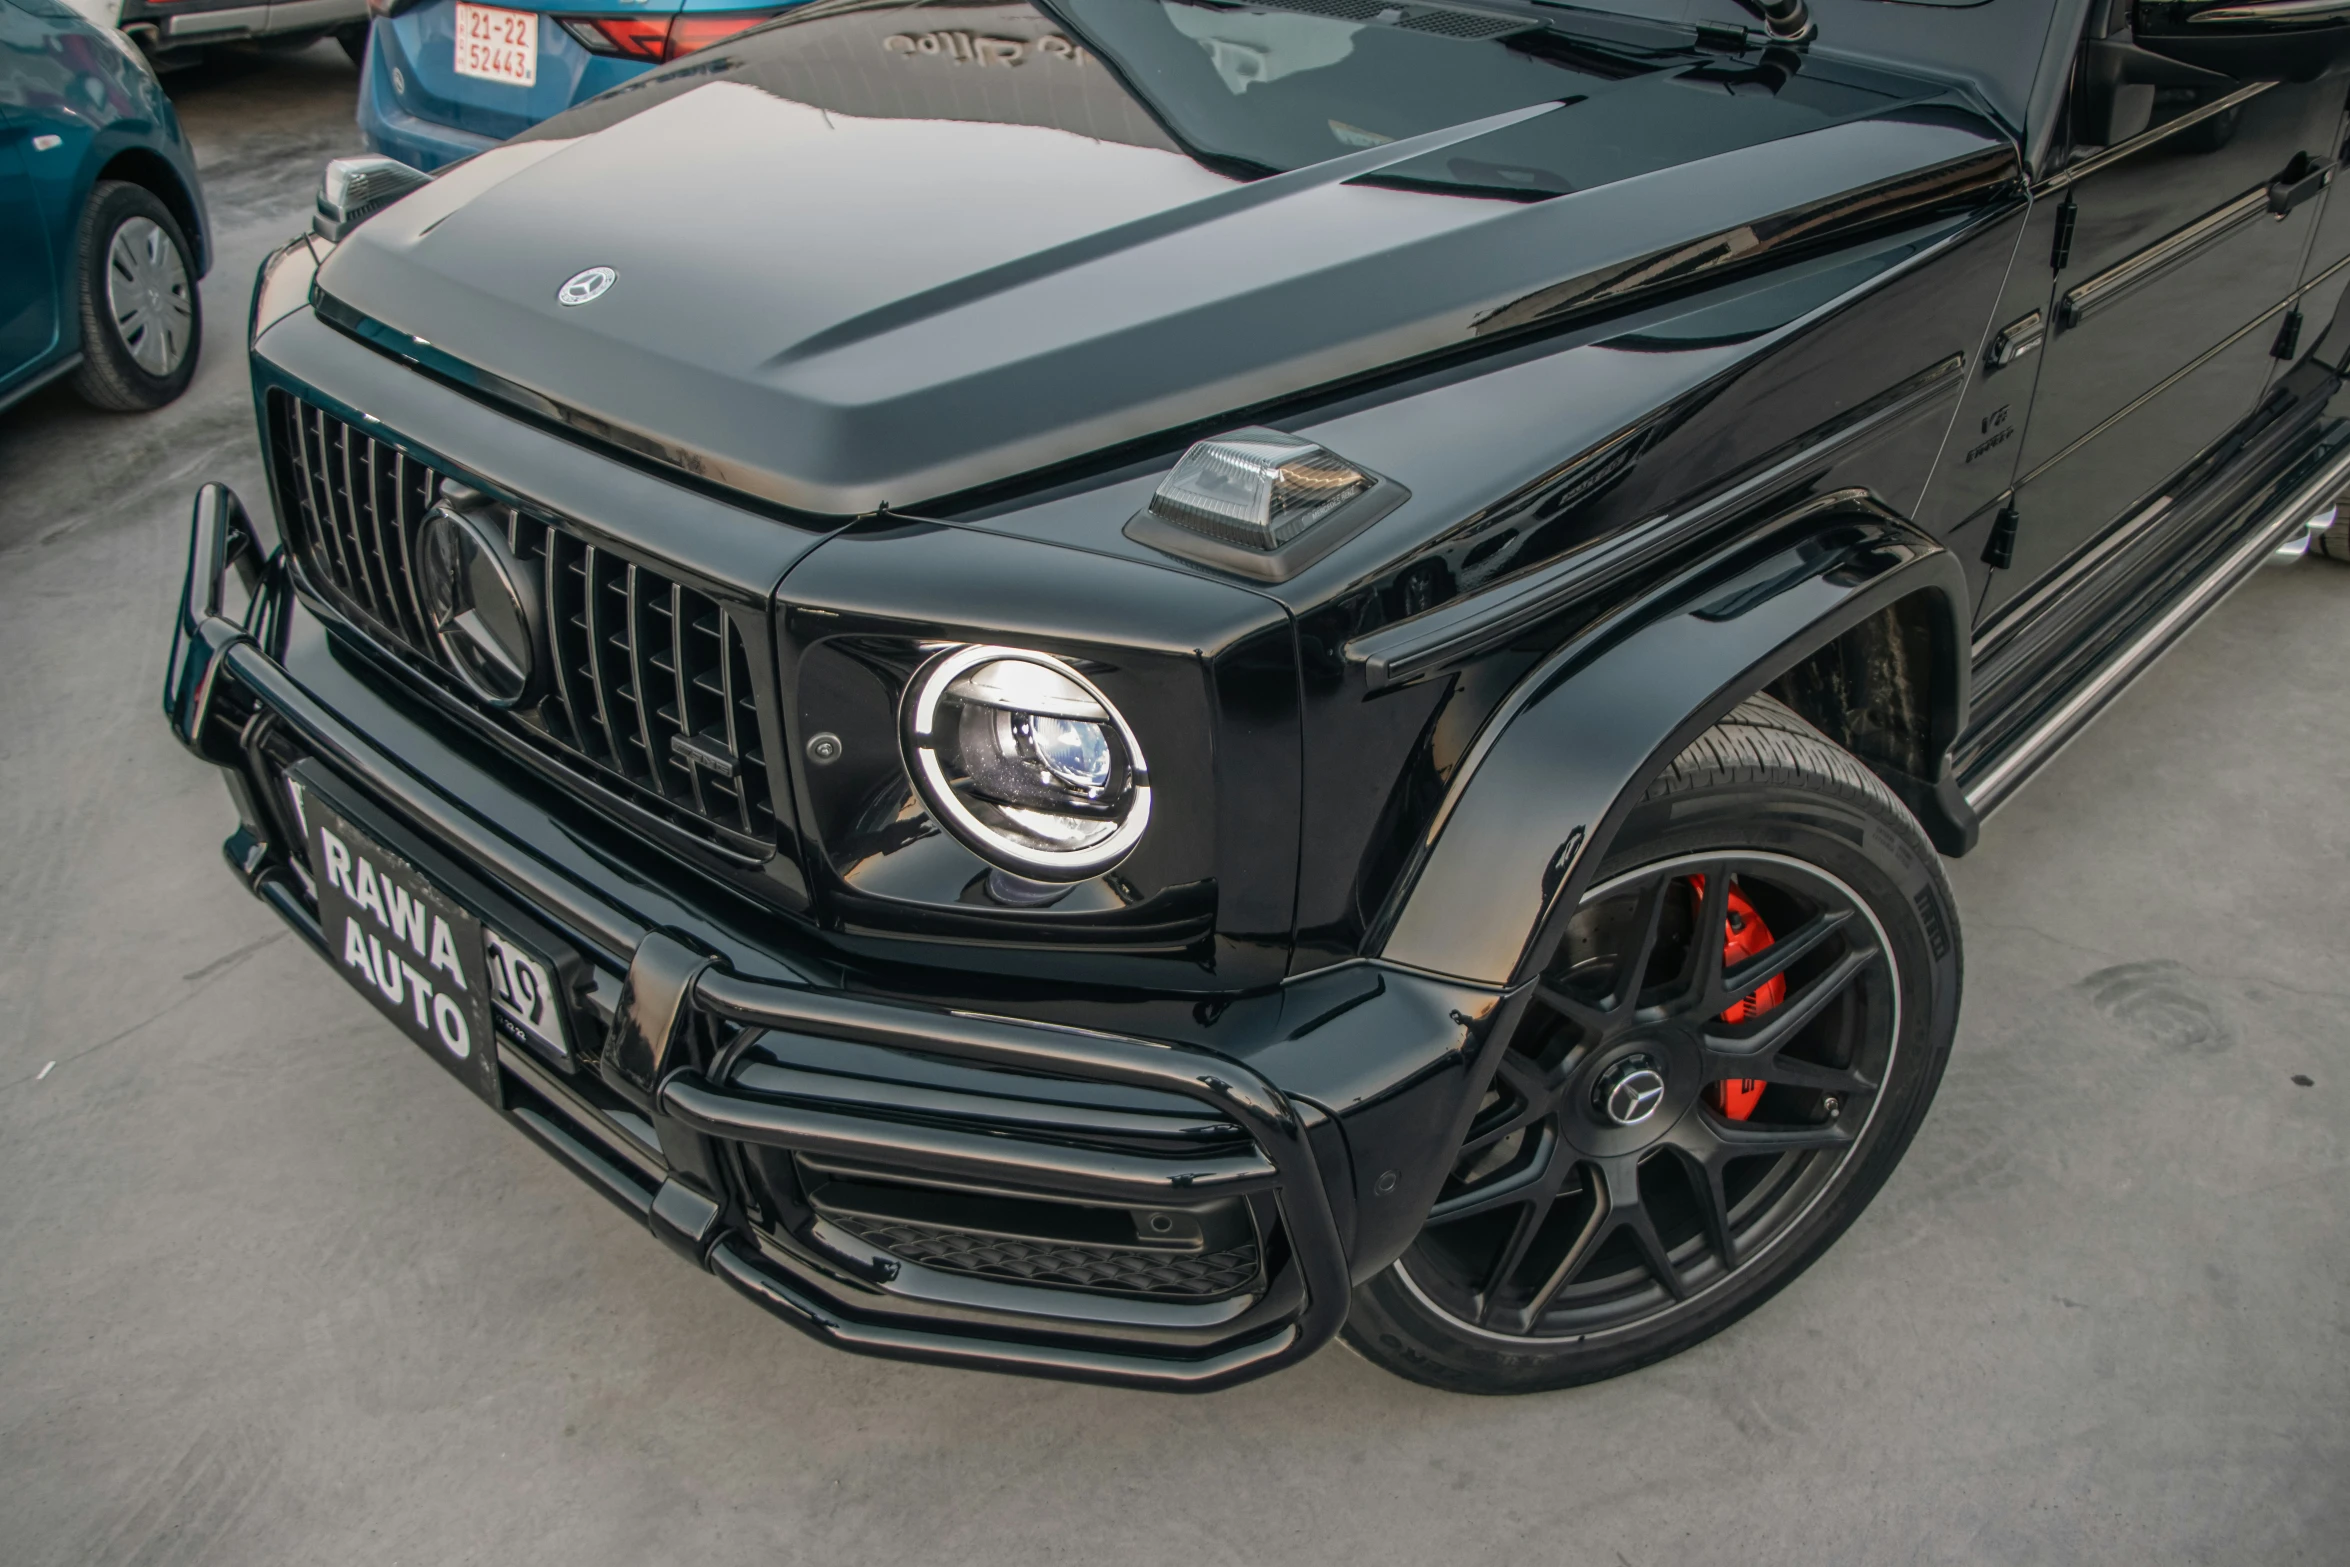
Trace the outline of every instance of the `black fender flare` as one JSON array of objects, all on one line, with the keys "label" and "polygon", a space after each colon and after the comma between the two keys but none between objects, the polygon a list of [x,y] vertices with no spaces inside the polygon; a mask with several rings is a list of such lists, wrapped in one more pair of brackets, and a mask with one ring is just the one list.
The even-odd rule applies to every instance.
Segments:
[{"label": "black fender flare", "polygon": [[1971,841],[1975,819],[1949,776],[1946,750],[1966,718],[1968,593],[1963,567],[1944,547],[1876,503],[1857,495],[1809,502],[1726,555],[1645,594],[1587,630],[1536,667],[1489,720],[1449,788],[1374,936],[1376,954],[1390,962],[1483,985],[1510,986],[1532,977],[1554,920],[1576,906],[1612,838],[1658,771],[1733,707],[1851,628],[1897,601],[1926,592],[1938,621],[1934,746],[1938,777],[1899,792],[1924,816],[1943,815],[1937,839]]}]

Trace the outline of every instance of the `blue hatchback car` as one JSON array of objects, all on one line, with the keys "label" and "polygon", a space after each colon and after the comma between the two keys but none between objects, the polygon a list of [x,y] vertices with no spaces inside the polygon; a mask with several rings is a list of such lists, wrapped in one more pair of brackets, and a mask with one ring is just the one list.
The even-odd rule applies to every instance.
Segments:
[{"label": "blue hatchback car", "polygon": [[475,5],[471,0],[368,0],[374,19],[364,61],[357,119],[369,149],[429,172],[471,155],[659,64],[722,40],[773,17],[789,6],[743,9],[739,0],[563,0]]},{"label": "blue hatchback car", "polygon": [[179,395],[193,375],[202,330],[198,283],[211,257],[208,230],[193,158],[172,108],[142,55],[118,30],[92,25],[60,0],[0,0],[0,408],[59,376],[72,375],[79,393],[99,407],[123,411],[155,408]]}]

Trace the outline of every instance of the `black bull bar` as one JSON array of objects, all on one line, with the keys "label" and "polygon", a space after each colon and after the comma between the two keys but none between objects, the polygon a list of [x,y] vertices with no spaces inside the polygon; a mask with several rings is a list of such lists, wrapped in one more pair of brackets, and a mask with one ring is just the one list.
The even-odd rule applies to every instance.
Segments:
[{"label": "black bull bar", "polygon": [[[323,943],[263,804],[273,787],[254,735],[265,724],[335,774],[385,800],[453,861],[499,882],[498,895],[626,960],[627,975],[597,1067],[602,1082],[653,1121],[661,1152],[657,1182],[596,1147],[575,1116],[564,1130],[523,1109],[507,1113],[682,1254],[806,1333],[850,1351],[1055,1377],[1200,1392],[1260,1376],[1312,1354],[1339,1331],[1351,1289],[1346,1253],[1300,1106],[1243,1063],[1199,1047],[861,997],[746,978],[666,932],[636,925],[608,905],[485,832],[305,690],[263,646],[286,593],[283,558],[265,563],[241,502],[222,485],[199,490],[162,703],[177,735],[199,757],[223,769],[244,824],[227,846],[231,865],[314,946]],[[1063,1199],[1150,1207],[1256,1195],[1277,1203],[1293,1305],[1269,1325],[1255,1317],[1241,1340],[1174,1346],[1161,1335],[1120,1336],[1116,1312],[1085,1316],[1082,1295],[1058,1290],[1052,1315],[973,1310],[903,1313],[855,1279],[799,1265],[752,1238],[727,1172],[726,1144],[761,1146]],[[1242,1143],[1168,1155],[890,1117],[880,1106],[812,1106],[733,1094],[712,1079],[701,1020],[873,1045],[996,1069],[1183,1095],[1245,1134]],[[251,599],[241,618],[225,609],[232,572]]]}]

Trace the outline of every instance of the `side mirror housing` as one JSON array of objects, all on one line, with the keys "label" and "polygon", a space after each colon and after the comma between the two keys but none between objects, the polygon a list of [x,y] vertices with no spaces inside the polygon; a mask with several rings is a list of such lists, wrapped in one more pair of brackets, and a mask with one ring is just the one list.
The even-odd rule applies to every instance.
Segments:
[{"label": "side mirror housing", "polygon": [[2136,0],[2132,30],[2137,48],[2176,62],[2243,81],[2309,81],[2350,64],[2350,0]]}]

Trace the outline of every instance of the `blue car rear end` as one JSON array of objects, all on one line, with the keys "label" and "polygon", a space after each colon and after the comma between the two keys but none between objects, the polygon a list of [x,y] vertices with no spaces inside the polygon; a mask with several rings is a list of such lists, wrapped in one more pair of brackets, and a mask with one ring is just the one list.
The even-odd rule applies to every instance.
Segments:
[{"label": "blue car rear end", "polygon": [[535,82],[527,86],[458,72],[458,0],[428,0],[403,6],[399,0],[370,0],[374,18],[359,93],[358,121],[369,148],[429,172],[462,159],[672,58],[779,14],[781,5],[746,11],[741,0],[564,0],[544,5],[525,0],[496,9],[536,14]]}]

